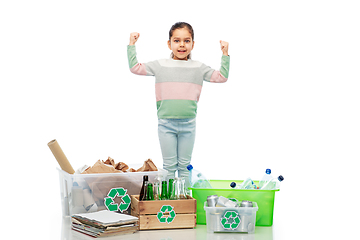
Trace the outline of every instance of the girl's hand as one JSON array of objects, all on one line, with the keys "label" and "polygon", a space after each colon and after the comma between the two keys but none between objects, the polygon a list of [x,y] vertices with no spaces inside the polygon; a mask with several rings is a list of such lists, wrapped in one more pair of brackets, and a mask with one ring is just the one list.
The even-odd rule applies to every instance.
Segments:
[{"label": "girl's hand", "polygon": [[221,49],[223,53],[223,55],[228,56],[228,49],[229,43],[225,41],[220,40],[220,43]]},{"label": "girl's hand", "polygon": [[134,45],[137,41],[140,35],[139,33],[135,32],[134,32],[130,34],[130,41],[129,45]]}]

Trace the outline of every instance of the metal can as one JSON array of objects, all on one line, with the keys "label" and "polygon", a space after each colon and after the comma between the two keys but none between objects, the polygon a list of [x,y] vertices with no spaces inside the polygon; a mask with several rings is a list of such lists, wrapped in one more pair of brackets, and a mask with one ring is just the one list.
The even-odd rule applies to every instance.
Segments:
[{"label": "metal can", "polygon": [[[252,221],[252,212],[248,209],[244,209],[240,215],[240,220],[239,231],[242,232],[249,232],[253,231],[255,227],[253,222]],[[240,204],[240,207],[251,208],[253,207],[253,205],[252,201],[243,200]]]},{"label": "metal can", "polygon": [[237,203],[230,200],[229,199],[222,196],[221,195],[218,199],[218,200],[216,204],[217,206],[224,207],[230,207],[232,208],[239,207]]},{"label": "metal can", "polygon": [[240,207],[253,207],[253,205],[252,201],[243,200],[240,205]]},{"label": "metal can", "polygon": [[216,207],[217,202],[219,197],[216,195],[209,195],[207,198],[207,203],[208,207]]},{"label": "metal can", "polygon": [[235,208],[240,206],[235,202],[231,200],[228,200],[226,203],[226,207]]},{"label": "metal can", "polygon": [[222,196],[218,197],[218,200],[216,205],[220,207],[226,207],[226,203],[228,200],[228,199]]}]

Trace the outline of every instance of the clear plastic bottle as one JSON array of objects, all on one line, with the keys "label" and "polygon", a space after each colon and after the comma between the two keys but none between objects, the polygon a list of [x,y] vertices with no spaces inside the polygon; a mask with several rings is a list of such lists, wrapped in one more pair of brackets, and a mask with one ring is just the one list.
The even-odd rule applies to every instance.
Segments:
[{"label": "clear plastic bottle", "polygon": [[273,176],[271,174],[271,169],[266,169],[265,175],[262,178],[259,183],[259,189],[261,189],[267,182],[271,181],[272,178],[273,180]]},{"label": "clear plastic bottle", "polygon": [[280,189],[280,184],[284,179],[284,178],[281,174],[278,178],[274,178],[265,184],[261,189],[262,190],[269,190]]},{"label": "clear plastic bottle", "polygon": [[189,178],[190,186],[193,188],[212,188],[211,184],[210,183],[205,177],[204,175],[195,169],[194,169],[192,165],[191,164],[187,166],[187,168],[190,172],[189,174]]},{"label": "clear plastic bottle", "polygon": [[231,187],[235,189],[257,189],[256,185],[254,183],[251,178],[248,178],[240,184],[238,185],[234,182],[231,183],[230,186]]}]

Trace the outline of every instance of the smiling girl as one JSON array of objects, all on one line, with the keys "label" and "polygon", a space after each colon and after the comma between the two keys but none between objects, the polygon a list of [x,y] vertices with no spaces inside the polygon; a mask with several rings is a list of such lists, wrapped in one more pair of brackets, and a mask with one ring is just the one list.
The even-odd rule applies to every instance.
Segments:
[{"label": "smiling girl", "polygon": [[130,41],[127,50],[130,71],[135,74],[149,76],[155,76],[155,87],[158,121],[158,133],[163,159],[163,168],[168,171],[168,178],[174,178],[177,170],[178,176],[186,178],[186,185],[189,186],[188,178],[189,174],[187,167],[190,163],[195,139],[195,133],[197,106],[202,88],[203,81],[215,83],[222,83],[227,81],[229,72],[230,58],[228,54],[228,43],[224,41],[220,41],[222,54],[220,71],[218,71],[207,66],[200,62],[191,60],[191,52],[194,47],[194,31],[190,24],[183,22],[178,22],[171,27],[169,34],[168,47],[172,51],[170,59],[166,59],[158,60],[146,63],[138,63],[136,56],[136,51],[135,44],[141,35],[135,32],[130,34]]}]

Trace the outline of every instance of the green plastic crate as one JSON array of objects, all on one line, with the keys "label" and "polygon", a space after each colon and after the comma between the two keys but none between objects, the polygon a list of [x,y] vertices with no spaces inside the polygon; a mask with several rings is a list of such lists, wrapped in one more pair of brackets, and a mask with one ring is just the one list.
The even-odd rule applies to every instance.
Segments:
[{"label": "green plastic crate", "polygon": [[[239,184],[244,180],[209,180],[213,188],[212,189],[198,188],[190,188],[192,191],[192,197],[197,200],[197,224],[206,224],[206,213],[204,209],[204,204],[207,200],[207,196],[214,195],[223,196],[227,198],[234,198],[240,201],[245,200],[252,201],[256,202],[258,206],[258,210],[256,216],[256,226],[272,226],[273,222],[273,214],[274,208],[275,192],[280,190],[258,190],[232,189],[229,184],[232,182]],[[254,181],[255,184],[258,185],[258,181]]]}]

